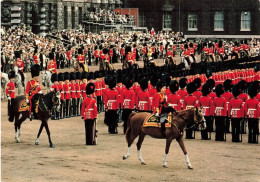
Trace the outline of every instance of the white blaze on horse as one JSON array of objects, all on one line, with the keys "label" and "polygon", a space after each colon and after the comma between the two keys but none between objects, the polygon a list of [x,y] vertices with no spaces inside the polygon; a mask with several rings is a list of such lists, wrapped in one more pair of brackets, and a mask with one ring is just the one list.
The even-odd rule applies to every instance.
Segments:
[{"label": "white blaze on horse", "polygon": [[1,72],[1,89],[3,93],[3,95],[4,96],[0,97],[4,99],[7,98],[5,90],[7,86],[7,85],[9,82],[8,74],[4,73]]},{"label": "white blaze on horse", "polygon": [[130,156],[130,152],[131,146],[135,138],[139,137],[137,144],[138,159],[139,159],[142,165],[146,165],[146,164],[142,157],[141,152],[141,146],[144,139],[145,135],[148,135],[154,138],[166,139],[166,143],[165,152],[163,160],[163,167],[168,167],[166,159],[168,154],[170,145],[173,139],[176,139],[184,153],[186,162],[189,169],[193,169],[192,168],[183,140],[183,132],[188,123],[193,124],[192,128],[193,127],[199,125],[204,129],[206,128],[206,125],[204,116],[200,109],[196,107],[197,108],[193,108],[177,112],[174,116],[171,112],[170,117],[168,118],[169,122],[168,121],[167,126],[165,131],[165,136],[162,131],[159,127],[160,124],[155,121],[150,126],[149,122],[150,113],[131,113],[128,119],[128,124],[126,134],[126,138],[128,145],[128,149],[127,154],[123,156],[124,161]]},{"label": "white blaze on horse", "polygon": [[15,78],[15,80],[14,80],[16,88],[18,88],[18,96],[21,95],[21,87],[24,87],[24,92],[25,94],[26,84],[26,76],[27,75],[23,74],[24,76],[24,80],[23,82],[22,77],[20,73],[19,72],[19,68],[16,66],[14,66]]},{"label": "white blaze on horse", "polygon": [[51,82],[51,77],[52,73],[49,71],[45,71],[47,70],[41,72],[42,80],[42,84],[45,88],[46,86],[47,93],[49,93],[52,83]]}]

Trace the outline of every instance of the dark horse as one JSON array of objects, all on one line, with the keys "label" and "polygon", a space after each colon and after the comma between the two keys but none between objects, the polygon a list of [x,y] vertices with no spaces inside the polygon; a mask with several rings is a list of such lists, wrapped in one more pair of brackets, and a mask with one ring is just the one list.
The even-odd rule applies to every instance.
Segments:
[{"label": "dark horse", "polygon": [[[52,109],[56,109],[58,112],[60,109],[60,92],[58,91],[53,91],[45,95],[39,94],[35,94],[32,99],[36,103],[35,101],[39,101],[38,108],[38,112],[34,114],[42,121],[37,137],[35,144],[35,145],[39,145],[39,138],[42,131],[43,127],[45,127],[48,137],[51,149],[55,147],[51,140],[50,133],[48,125],[48,122],[47,122],[50,117]],[[29,112],[28,110],[24,111],[19,111],[19,108],[22,102],[25,103],[25,96],[18,96],[20,97],[16,97],[12,105],[12,109],[10,112],[11,114],[8,121],[13,122],[14,118],[15,120],[15,124],[14,122],[15,130],[15,139],[17,143],[21,143],[19,137],[21,133],[21,126],[22,122],[29,118]],[[22,115],[20,119],[19,118],[20,114]]]},{"label": "dark horse", "polygon": [[206,128],[205,120],[201,110],[197,108],[193,108],[177,112],[175,115],[171,114],[172,120],[171,127],[167,128],[166,127],[165,136],[163,134],[160,128],[156,127],[143,127],[143,123],[146,118],[150,113],[133,113],[129,115],[128,121],[128,125],[126,133],[126,138],[128,145],[128,149],[127,153],[123,158],[124,160],[128,158],[130,154],[131,145],[137,136],[140,136],[137,143],[137,147],[138,157],[142,165],[146,165],[141,155],[141,151],[140,151],[142,143],[144,139],[145,135],[149,135],[154,138],[164,139],[166,136],[166,144],[165,153],[163,161],[163,167],[167,167],[166,159],[168,154],[170,145],[173,139],[176,139],[184,153],[187,164],[189,169],[192,169],[183,140],[183,131],[185,127],[189,123],[193,124],[192,128],[197,125],[201,125],[203,129]]}]

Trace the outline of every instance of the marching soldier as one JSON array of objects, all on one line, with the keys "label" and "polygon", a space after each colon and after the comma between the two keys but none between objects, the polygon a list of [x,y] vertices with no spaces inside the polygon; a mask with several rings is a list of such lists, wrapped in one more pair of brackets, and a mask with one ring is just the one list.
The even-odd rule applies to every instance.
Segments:
[{"label": "marching soldier", "polygon": [[64,75],[63,73],[59,73],[58,76],[58,80],[59,82],[58,87],[61,94],[61,103],[59,119],[63,119],[64,117],[64,103],[65,99],[64,94],[64,87],[63,89],[64,82],[63,84],[64,80]]},{"label": "marching soldier", "polygon": [[94,76],[96,80],[94,84],[95,84],[95,93],[97,101],[98,114],[99,113],[101,112],[102,99],[101,101],[102,93],[102,85],[101,81],[102,73],[97,71],[94,74]]},{"label": "marching soldier", "polygon": [[185,88],[187,84],[187,78],[182,78],[179,80],[179,84],[180,88],[176,93],[177,94],[182,98],[180,99],[181,105],[180,110],[183,110],[184,109],[183,105],[184,99],[187,95],[188,97],[188,93],[185,89]]},{"label": "marching soldier", "polygon": [[250,99],[246,100],[245,105],[245,116],[247,116],[248,120],[248,143],[258,143],[259,122],[260,112],[260,106],[259,102],[255,97],[260,89],[256,87],[256,86],[252,84],[248,89],[248,93],[250,97]]},{"label": "marching soldier", "polygon": [[243,101],[239,99],[238,100],[238,96],[242,93],[240,91],[240,87],[238,84],[234,86],[232,90],[234,98],[230,101],[228,109],[228,114],[231,118],[232,134],[232,142],[242,142],[242,134],[241,137],[241,141],[239,137],[240,133],[240,126],[241,118],[245,117],[244,116],[244,108]]},{"label": "marching soldier", "polygon": [[125,85],[126,89],[122,91],[120,101],[121,99],[121,107],[123,111],[122,112],[122,119],[124,122],[123,126],[124,128],[123,132],[126,133],[127,125],[128,118],[129,116],[135,108],[135,94],[133,90],[131,90],[133,83],[131,76],[125,76],[123,84]]},{"label": "marching soldier", "polygon": [[70,104],[70,100],[71,96],[70,91],[70,73],[66,72],[64,73],[64,77],[65,83],[63,85],[65,99],[65,103],[64,116],[65,118],[69,118],[70,116],[69,112]]},{"label": "marching soldier", "polygon": [[69,85],[70,89],[70,93],[71,99],[70,97],[71,102],[70,107],[71,105],[70,110],[70,117],[75,117],[76,115],[76,90],[75,85],[76,87],[75,83],[76,75],[74,72],[71,72],[70,75],[70,83]]},{"label": "marching soldier", "polygon": [[99,59],[100,55],[99,56],[100,53],[100,49],[99,51],[97,44],[95,47],[95,52],[94,50],[93,57],[94,55],[96,65],[98,65],[99,61],[100,57]]},{"label": "marching soldier", "polygon": [[96,99],[90,96],[93,95],[93,94],[95,90],[95,85],[92,83],[88,83],[86,87],[86,92],[87,96],[84,100],[82,104],[81,115],[85,122],[85,131],[86,145],[95,145],[97,144],[96,137],[96,123],[98,115],[97,110]]},{"label": "marching soldier", "polygon": [[41,88],[40,85],[40,81],[39,83],[38,79],[40,72],[40,66],[37,64],[36,64],[31,67],[31,72],[32,80],[28,81],[26,88],[26,101],[29,106],[29,117],[31,122],[33,118],[36,119],[37,119],[37,117],[35,113],[35,105],[37,101],[36,100],[32,100],[33,96],[38,93],[38,94],[42,94]]},{"label": "marching soldier", "polygon": [[38,47],[35,47],[34,52],[33,60],[34,64],[39,64],[39,58],[38,51]]},{"label": "marching soldier", "polygon": [[[15,82],[14,84],[15,73],[14,71],[10,71],[8,75],[8,77],[10,81],[7,85],[5,90],[7,98],[8,98],[8,116],[10,116],[10,114],[13,102],[14,102],[15,96]],[[12,119],[11,121],[13,121]]]},{"label": "marching soldier", "polygon": [[71,61],[72,57],[71,45],[70,47],[69,45],[68,49],[67,54],[66,52],[68,63],[67,64],[67,68],[71,67],[70,66]]},{"label": "marching soldier", "polygon": [[23,71],[24,69],[24,63],[21,58],[21,54],[20,51],[15,51],[15,56],[16,60],[15,61],[14,66],[17,66],[18,67],[18,71],[21,76],[22,82],[23,88],[24,86],[24,80],[25,80]]},{"label": "marching soldier", "polygon": [[197,78],[195,79],[194,79],[193,83],[194,81],[196,88],[195,86],[196,90],[196,91],[193,92],[193,97],[194,95],[197,99],[198,101],[202,95],[202,93],[203,92],[199,91],[199,89],[201,86],[201,79],[199,78]]},{"label": "marching soldier", "polygon": [[147,92],[148,84],[148,80],[145,78],[144,78],[140,80],[140,89],[141,87],[142,91],[138,92],[136,99],[136,108],[138,111],[139,112],[148,112],[152,110],[151,107],[150,99],[150,95],[148,91]]},{"label": "marching soldier", "polygon": [[182,103],[181,100],[182,98],[175,92],[179,90],[179,85],[177,81],[176,80],[172,80],[171,82],[170,80],[169,88],[171,92],[171,93],[168,97],[169,106],[173,107],[174,109],[178,111],[181,110]]},{"label": "marching soldier", "polygon": [[77,59],[78,63],[80,63],[84,65],[85,63],[85,56],[83,55],[83,51],[80,47],[78,50],[78,54]]},{"label": "marching soldier", "polygon": [[49,56],[50,61],[47,67],[47,70],[51,72],[52,73],[56,73],[57,75],[57,65],[55,61],[54,60],[54,53],[50,53]]},{"label": "marching soldier", "polygon": [[76,95],[76,109],[75,116],[80,116],[80,110],[81,112],[80,107],[80,99],[82,98],[81,93],[80,84],[81,74],[82,73],[78,72],[76,74],[76,81],[75,85]]},{"label": "marching soldier", "polygon": [[[50,92],[55,91],[59,91],[58,75],[55,73],[53,73],[51,77],[52,87],[51,85]],[[51,119],[54,120],[59,120],[59,112],[57,112],[54,108],[52,111],[52,115]]]},{"label": "marching soldier", "polygon": [[[240,87],[241,93],[238,97],[238,99],[239,99],[243,101],[243,106],[248,98],[248,95],[245,93],[244,93],[247,87],[247,82],[245,80],[241,80],[241,82],[240,80],[238,84]],[[245,134],[246,132],[246,121],[243,117],[243,119],[241,119],[241,130],[240,130],[242,134]]]},{"label": "marching soldier", "polygon": [[150,100],[151,110],[152,111],[154,110],[153,105],[153,98],[156,93],[157,95],[157,91],[156,86],[158,80],[156,76],[152,76],[150,79],[150,87],[148,91],[150,96]]}]

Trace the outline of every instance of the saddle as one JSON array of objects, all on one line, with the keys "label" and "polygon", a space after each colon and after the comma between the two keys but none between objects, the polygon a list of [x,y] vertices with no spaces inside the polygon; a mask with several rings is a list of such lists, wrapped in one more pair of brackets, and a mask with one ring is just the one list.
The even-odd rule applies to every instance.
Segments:
[{"label": "saddle", "polygon": [[164,114],[158,117],[153,114],[148,115],[145,119],[144,124],[143,122],[143,127],[156,127],[161,128],[161,123],[165,123],[165,128],[170,128],[172,123],[172,119],[168,114]]}]

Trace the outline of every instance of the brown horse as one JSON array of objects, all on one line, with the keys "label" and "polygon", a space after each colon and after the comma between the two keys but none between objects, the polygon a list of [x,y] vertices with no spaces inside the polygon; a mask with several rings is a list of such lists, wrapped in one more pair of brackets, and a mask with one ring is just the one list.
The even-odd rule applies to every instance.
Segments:
[{"label": "brown horse", "polygon": [[143,127],[143,124],[146,118],[150,113],[133,113],[129,116],[128,121],[128,125],[126,133],[126,138],[128,145],[128,149],[127,153],[123,158],[124,160],[128,158],[130,154],[131,145],[137,136],[140,136],[137,143],[137,147],[138,157],[142,165],[146,165],[141,155],[141,151],[140,151],[142,143],[146,134],[154,138],[162,139],[166,138],[166,142],[165,153],[163,161],[163,167],[167,167],[166,159],[168,154],[170,145],[173,139],[176,139],[184,153],[187,164],[189,169],[192,169],[183,140],[183,133],[185,126],[190,123],[191,125],[193,122],[193,127],[200,124],[202,128],[206,128],[205,120],[204,116],[201,111],[201,110],[197,108],[193,108],[177,112],[175,115],[171,114],[172,120],[171,127],[167,128],[164,136],[160,128],[156,127]]},{"label": "brown horse", "polygon": [[[50,117],[50,116],[52,109],[56,109],[56,111],[60,111],[60,92],[58,91],[53,91],[45,95],[35,94],[32,99],[37,100],[39,104],[38,105],[38,111],[36,115],[41,121],[42,122],[39,130],[35,144],[35,145],[39,145],[39,138],[43,128],[44,126],[45,128],[48,136],[50,147],[53,148],[55,147],[51,140],[50,133],[48,125],[48,122],[47,122]],[[12,105],[9,118],[9,121],[12,122],[15,120],[14,127],[15,125],[15,139],[17,143],[20,143],[20,139],[19,137],[21,134],[21,126],[22,122],[29,118],[29,112],[26,108],[27,105],[25,101],[25,96],[18,96],[20,97],[16,97]],[[20,107],[21,105],[26,107],[25,108],[24,110],[21,110]],[[22,115],[20,118],[20,114]]]}]

